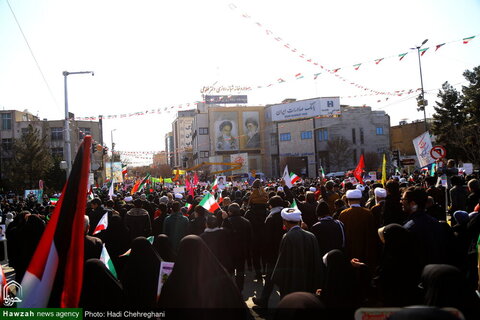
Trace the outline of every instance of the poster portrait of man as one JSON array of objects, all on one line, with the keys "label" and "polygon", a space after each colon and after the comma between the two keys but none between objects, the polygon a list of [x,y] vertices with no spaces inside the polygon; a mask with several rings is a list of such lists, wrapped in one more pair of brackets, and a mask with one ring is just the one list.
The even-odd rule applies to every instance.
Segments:
[{"label": "poster portrait of man", "polygon": [[215,114],[216,118],[215,124],[216,132],[216,139],[215,139],[217,151],[224,151],[239,150],[238,131],[236,117],[236,113],[228,112],[219,112]]},{"label": "poster portrait of man", "polygon": [[255,149],[260,148],[260,139],[259,112],[243,112],[243,119],[245,138],[245,148],[250,149]]}]

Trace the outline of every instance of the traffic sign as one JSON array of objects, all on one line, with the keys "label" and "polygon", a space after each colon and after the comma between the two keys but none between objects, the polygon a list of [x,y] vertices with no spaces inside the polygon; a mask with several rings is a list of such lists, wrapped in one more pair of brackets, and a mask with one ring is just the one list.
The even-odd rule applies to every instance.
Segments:
[{"label": "traffic sign", "polygon": [[437,145],[437,146],[432,147],[431,151],[430,149],[430,154],[432,158],[436,160],[438,159],[445,158],[446,156],[446,149],[442,146]]}]

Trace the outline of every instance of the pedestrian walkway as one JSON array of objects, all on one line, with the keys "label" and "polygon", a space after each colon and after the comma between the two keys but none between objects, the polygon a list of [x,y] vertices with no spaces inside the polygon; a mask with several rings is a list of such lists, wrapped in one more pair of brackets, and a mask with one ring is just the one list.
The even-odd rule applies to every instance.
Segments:
[{"label": "pedestrian walkway", "polygon": [[[267,310],[260,310],[253,308],[255,305],[251,299],[256,296],[260,296],[263,288],[263,284],[254,279],[255,277],[255,272],[251,271],[247,271],[245,281],[243,293],[244,300],[251,311],[253,316],[257,319],[269,319]],[[280,296],[278,291],[275,289],[270,297],[269,304],[270,311],[277,307],[280,300]]]}]

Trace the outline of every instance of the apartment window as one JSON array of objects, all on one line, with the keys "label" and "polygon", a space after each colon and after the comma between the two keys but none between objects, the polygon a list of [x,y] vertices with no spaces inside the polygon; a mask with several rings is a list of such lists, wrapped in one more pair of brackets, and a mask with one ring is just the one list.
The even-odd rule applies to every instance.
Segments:
[{"label": "apartment window", "polygon": [[270,134],[271,146],[277,146],[277,135],[276,133],[272,133]]},{"label": "apartment window", "polygon": [[328,129],[324,128],[319,128],[317,132],[318,136],[318,140],[321,141],[328,141]]},{"label": "apartment window", "polygon": [[383,129],[383,127],[377,127],[376,130],[376,134],[378,135],[382,135],[384,134]]},{"label": "apartment window", "polygon": [[79,140],[81,140],[87,135],[91,135],[91,128],[84,128],[80,127],[79,130]]},{"label": "apartment window", "polygon": [[4,151],[8,151],[12,150],[13,144],[13,142],[11,138],[6,138],[8,139],[2,139],[2,150]]},{"label": "apartment window", "polygon": [[310,131],[302,131],[301,133],[301,137],[302,141],[304,139],[312,139],[312,132]]},{"label": "apartment window", "polygon": [[203,158],[208,158],[209,156],[209,151],[200,151],[200,157]]},{"label": "apartment window", "polygon": [[355,128],[352,128],[352,143],[355,144],[356,144],[356,133]]},{"label": "apartment window", "polygon": [[207,127],[201,127],[203,128],[199,128],[199,135],[208,135],[209,133],[209,128]]},{"label": "apartment window", "polygon": [[2,113],[1,116],[2,126],[2,130],[11,130],[12,118],[12,117],[11,113]]},{"label": "apartment window", "polygon": [[52,127],[51,130],[51,140],[54,141],[59,140],[63,140],[63,127]]},{"label": "apartment window", "polygon": [[51,149],[52,155],[54,158],[58,158],[62,159],[63,157],[63,147],[56,147]]},{"label": "apartment window", "polygon": [[360,144],[364,144],[364,132],[363,128],[361,128],[359,129],[360,133]]},{"label": "apartment window", "polygon": [[280,141],[290,141],[291,139],[291,134],[289,133],[283,133],[281,134],[280,135]]}]

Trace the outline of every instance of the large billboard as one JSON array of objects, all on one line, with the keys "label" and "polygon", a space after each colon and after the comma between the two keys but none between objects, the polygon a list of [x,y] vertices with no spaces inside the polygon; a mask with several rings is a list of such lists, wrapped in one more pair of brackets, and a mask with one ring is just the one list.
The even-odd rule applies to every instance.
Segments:
[{"label": "large billboard", "polygon": [[259,149],[261,145],[260,142],[260,117],[258,111],[247,111],[242,113],[242,124],[243,128],[242,143],[241,149]]},{"label": "large billboard", "polygon": [[208,104],[247,104],[248,102],[247,95],[206,95],[205,98],[205,103]]},{"label": "large billboard", "polygon": [[295,102],[277,105],[273,105],[270,109],[272,121],[282,121],[313,117],[332,117],[340,115],[340,104],[339,97],[326,97],[320,98],[298,101]]},{"label": "large billboard", "polygon": [[242,165],[242,167],[238,170],[232,171],[235,173],[247,173],[249,172],[248,163],[248,153],[237,153],[239,154],[234,154],[230,155],[230,162],[233,163],[237,163]]},{"label": "large billboard", "polygon": [[237,112],[213,112],[214,120],[213,126],[214,124],[215,140],[215,151],[230,151],[239,149],[239,141]]}]

